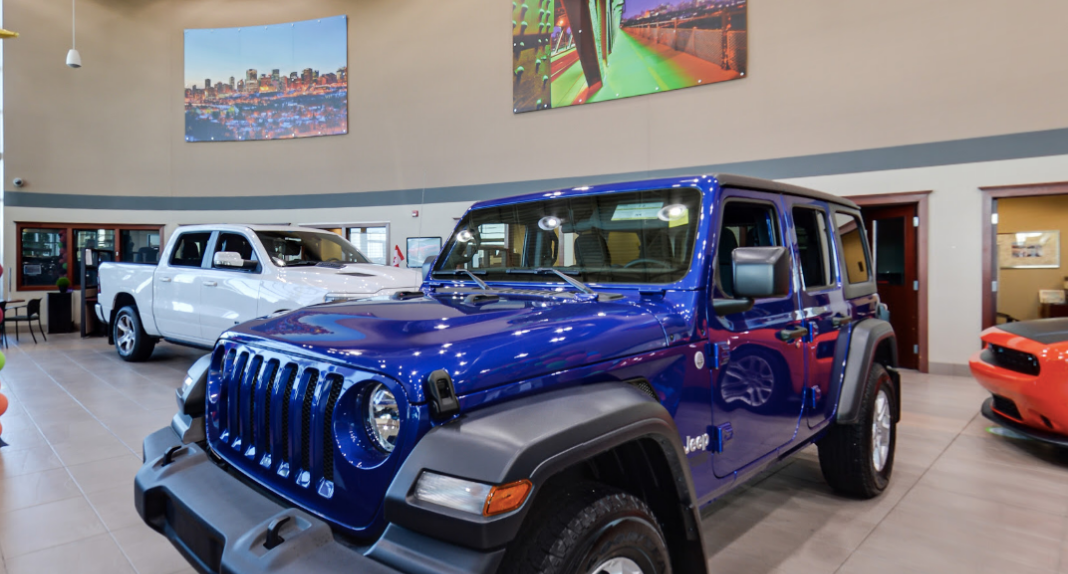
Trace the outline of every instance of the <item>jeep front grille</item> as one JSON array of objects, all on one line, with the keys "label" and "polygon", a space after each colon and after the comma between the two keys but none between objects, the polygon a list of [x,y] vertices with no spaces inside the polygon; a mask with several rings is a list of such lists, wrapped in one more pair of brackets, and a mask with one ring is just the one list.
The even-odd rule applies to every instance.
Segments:
[{"label": "jeep front grille", "polygon": [[1032,354],[992,344],[989,345],[991,362],[996,366],[1020,373],[1036,376],[1040,373],[1040,364],[1037,358]]},{"label": "jeep front grille", "polygon": [[[345,380],[340,375],[332,374],[322,377],[318,368],[300,366],[292,362],[283,364],[279,359],[267,358],[250,350],[231,349],[226,355],[220,388],[220,439],[234,451],[265,468],[276,468],[278,475],[293,478],[308,487],[313,477],[333,481],[334,441],[331,425],[334,408]],[[277,386],[281,386],[281,414],[276,418],[272,417],[271,403]],[[323,430],[313,442],[313,425]],[[299,412],[299,419],[290,416]]]}]

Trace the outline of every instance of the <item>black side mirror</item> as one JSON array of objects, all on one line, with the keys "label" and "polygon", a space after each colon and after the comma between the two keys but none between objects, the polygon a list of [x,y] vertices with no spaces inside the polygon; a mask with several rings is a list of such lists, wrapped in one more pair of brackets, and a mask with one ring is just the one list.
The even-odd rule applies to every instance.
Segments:
[{"label": "black side mirror", "polygon": [[436,260],[437,256],[432,256],[425,259],[422,265],[422,273],[424,280],[428,277],[431,270]]},{"label": "black side mirror", "polygon": [[789,294],[792,272],[791,257],[785,247],[745,247],[735,249],[732,254],[734,273],[734,293],[739,297],[757,299],[761,298],[784,297]]},{"label": "black side mirror", "polygon": [[789,294],[792,275],[792,260],[786,247],[744,247],[734,249],[732,253],[733,279],[734,277],[733,292],[736,298],[730,299],[714,299],[713,304],[714,309],[718,315],[726,315],[743,312],[752,308],[755,299],[763,298],[784,297]]}]

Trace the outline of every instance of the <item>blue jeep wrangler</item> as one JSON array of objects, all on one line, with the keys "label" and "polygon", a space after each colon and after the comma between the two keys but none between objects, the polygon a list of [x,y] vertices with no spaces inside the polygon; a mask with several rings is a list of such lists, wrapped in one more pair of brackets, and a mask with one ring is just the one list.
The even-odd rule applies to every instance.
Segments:
[{"label": "blue jeep wrangler", "polygon": [[382,572],[635,573],[704,572],[707,567],[701,539],[702,508],[731,489],[810,444],[817,444],[822,472],[834,490],[863,499],[885,490],[892,471],[901,392],[896,366],[896,341],[889,323],[876,318],[880,305],[859,209],[848,200],[798,187],[745,177],[717,175],[578,188],[477,203],[462,218],[420,291],[374,300],[325,304],[252,321],[224,333],[211,354],[196,362],[178,393],[179,411],[170,426],[144,439],[145,464],[136,476],[135,505],[146,523],[167,537],[197,569],[206,572]]}]

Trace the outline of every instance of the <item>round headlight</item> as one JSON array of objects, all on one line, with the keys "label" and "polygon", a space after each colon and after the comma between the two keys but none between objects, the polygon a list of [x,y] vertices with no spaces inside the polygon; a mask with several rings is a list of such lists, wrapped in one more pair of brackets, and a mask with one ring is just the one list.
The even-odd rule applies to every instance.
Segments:
[{"label": "round headlight", "polygon": [[395,396],[383,385],[377,382],[367,395],[367,405],[366,414],[369,433],[376,446],[383,451],[388,453],[394,449],[399,431],[400,423],[400,415]]}]

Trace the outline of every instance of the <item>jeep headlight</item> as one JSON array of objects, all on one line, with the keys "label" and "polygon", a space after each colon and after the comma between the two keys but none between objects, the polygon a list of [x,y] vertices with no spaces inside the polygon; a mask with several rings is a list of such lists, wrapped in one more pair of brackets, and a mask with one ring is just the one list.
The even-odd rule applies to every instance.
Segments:
[{"label": "jeep headlight", "polygon": [[376,383],[367,394],[366,405],[366,420],[369,434],[376,447],[387,453],[391,452],[395,447],[400,425],[400,412],[394,395],[382,383]]}]

